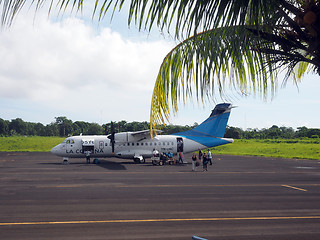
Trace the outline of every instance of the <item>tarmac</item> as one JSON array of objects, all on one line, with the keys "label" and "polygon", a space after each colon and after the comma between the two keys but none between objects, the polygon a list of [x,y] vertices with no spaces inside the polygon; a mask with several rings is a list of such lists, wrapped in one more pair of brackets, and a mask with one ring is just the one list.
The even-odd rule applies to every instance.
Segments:
[{"label": "tarmac", "polygon": [[[254,239],[265,240],[276,239],[287,240],[320,239],[320,162],[316,160],[301,160],[238,156],[214,155],[214,164],[208,166],[208,172],[203,172],[201,165],[196,172],[191,172],[191,164],[154,166],[149,159],[145,164],[135,164],[130,160],[112,158],[108,159],[100,159],[100,164],[86,164],[86,159],[70,159],[70,164],[62,165],[62,159],[49,153],[12,153],[0,152],[0,239],[7,240],[61,239],[65,240],[82,239],[145,239],[158,240],[169,239],[182,240],[191,239],[195,235],[209,240]],[[185,155],[186,159],[191,162],[191,155]]]}]

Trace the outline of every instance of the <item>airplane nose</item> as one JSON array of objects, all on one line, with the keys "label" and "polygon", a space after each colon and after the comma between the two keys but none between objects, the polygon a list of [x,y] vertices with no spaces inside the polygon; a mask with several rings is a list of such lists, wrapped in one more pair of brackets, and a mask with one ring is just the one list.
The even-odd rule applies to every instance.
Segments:
[{"label": "airplane nose", "polygon": [[51,153],[57,155],[58,151],[58,146],[60,145],[58,145],[56,146],[51,149]]}]

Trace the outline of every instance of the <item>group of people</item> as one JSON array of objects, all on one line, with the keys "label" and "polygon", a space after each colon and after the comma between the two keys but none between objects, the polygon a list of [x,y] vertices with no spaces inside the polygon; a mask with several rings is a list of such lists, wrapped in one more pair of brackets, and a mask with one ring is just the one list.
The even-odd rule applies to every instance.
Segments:
[{"label": "group of people", "polygon": [[203,153],[200,148],[198,151],[198,159],[196,153],[193,153],[192,160],[192,171],[196,171],[197,167],[200,165],[201,161],[203,166],[203,171],[208,171],[208,164],[212,165],[212,155],[209,149],[208,152],[209,153]]}]

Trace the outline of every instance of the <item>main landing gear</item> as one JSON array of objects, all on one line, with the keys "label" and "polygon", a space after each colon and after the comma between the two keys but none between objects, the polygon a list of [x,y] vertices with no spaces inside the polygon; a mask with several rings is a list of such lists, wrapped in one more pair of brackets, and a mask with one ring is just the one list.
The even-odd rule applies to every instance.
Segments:
[{"label": "main landing gear", "polygon": [[140,157],[134,157],[134,162],[137,163],[144,164],[145,162],[145,157],[144,159],[141,155]]}]

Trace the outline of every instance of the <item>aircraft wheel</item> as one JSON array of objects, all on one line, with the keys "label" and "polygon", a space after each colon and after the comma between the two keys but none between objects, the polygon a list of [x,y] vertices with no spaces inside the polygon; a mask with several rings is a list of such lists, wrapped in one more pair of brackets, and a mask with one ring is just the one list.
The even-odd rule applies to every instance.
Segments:
[{"label": "aircraft wheel", "polygon": [[99,164],[99,161],[96,157],[93,161],[93,164]]},{"label": "aircraft wheel", "polygon": [[138,160],[140,161],[139,162],[142,164],[146,163],[145,162],[145,159],[143,158]]},{"label": "aircraft wheel", "polygon": [[62,164],[66,165],[69,164],[68,160],[70,160],[66,157],[64,157],[63,160]]}]

